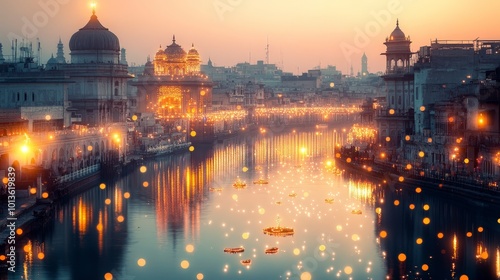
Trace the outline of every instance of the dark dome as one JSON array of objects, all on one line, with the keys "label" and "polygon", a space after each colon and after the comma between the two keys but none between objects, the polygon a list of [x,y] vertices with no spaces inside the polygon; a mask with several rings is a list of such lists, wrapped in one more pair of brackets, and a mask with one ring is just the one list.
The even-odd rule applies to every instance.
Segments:
[{"label": "dark dome", "polygon": [[173,43],[170,45],[165,49],[165,53],[167,56],[167,60],[170,61],[180,62],[185,60],[186,54],[186,53],[182,48],[181,46],[175,43],[175,35],[173,38]]},{"label": "dark dome", "polygon": [[58,62],[56,58],[54,58],[53,54],[49,60],[48,60],[46,64],[48,65],[51,64],[57,64]]},{"label": "dark dome", "polygon": [[111,32],[106,28],[98,21],[97,17],[94,13],[90,19],[88,23],[82,28],[74,34],[72,36],[69,43],[69,47],[71,51],[98,50],[120,51],[119,39],[115,34]]}]

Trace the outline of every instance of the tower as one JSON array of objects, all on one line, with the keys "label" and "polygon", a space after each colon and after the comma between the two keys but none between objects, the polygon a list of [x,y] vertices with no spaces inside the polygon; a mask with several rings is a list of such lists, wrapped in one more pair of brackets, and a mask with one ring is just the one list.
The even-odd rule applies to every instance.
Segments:
[{"label": "tower", "polygon": [[2,52],[3,47],[1,43],[0,44],[0,63],[6,62],[5,61],[5,60],[3,56],[3,50]]},{"label": "tower", "polygon": [[126,58],[126,49],[124,48],[121,49],[120,64],[128,65]]},{"label": "tower", "polygon": [[59,41],[57,47],[57,53],[55,58],[57,62],[58,63],[62,64],[66,63],[66,60],[64,56],[63,44],[60,38],[59,37]]},{"label": "tower", "polygon": [[386,73],[382,76],[386,85],[386,104],[376,117],[379,133],[379,142],[388,148],[388,152],[392,153],[393,158],[404,153],[401,153],[402,142],[406,135],[412,135],[414,128],[414,77],[413,70],[410,64],[410,59],[412,55],[410,48],[411,43],[410,38],[405,36],[399,25],[399,20],[397,20],[395,28],[384,43],[386,46],[386,52],[381,54],[386,56]]},{"label": "tower", "polygon": [[367,57],[365,53],[363,53],[363,55],[361,59],[361,76],[364,77],[364,76],[368,75],[367,64]]}]

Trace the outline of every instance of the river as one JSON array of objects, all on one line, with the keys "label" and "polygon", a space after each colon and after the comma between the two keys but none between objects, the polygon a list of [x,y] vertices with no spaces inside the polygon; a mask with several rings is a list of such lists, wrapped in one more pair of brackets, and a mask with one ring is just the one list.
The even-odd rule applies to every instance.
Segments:
[{"label": "river", "polygon": [[[500,212],[497,207],[469,201],[421,186],[404,186],[394,191],[374,179],[339,171],[335,159],[334,146],[343,140],[341,135],[331,128],[275,134],[271,131],[250,137],[229,139],[212,147],[198,146],[194,150],[145,161],[143,166],[115,180],[103,180],[91,189],[71,198],[57,206],[54,216],[43,229],[20,240],[17,273],[8,275],[13,279],[299,279],[500,279]],[[263,233],[264,227],[294,228],[294,236],[271,236]],[[244,247],[243,253],[231,254],[223,252],[226,247]],[[236,179],[247,182],[245,188],[233,188]],[[270,247],[278,247],[277,254],[265,254]],[[252,184],[257,179],[265,179],[269,184]],[[251,264],[242,264],[241,260],[250,260]]]}]

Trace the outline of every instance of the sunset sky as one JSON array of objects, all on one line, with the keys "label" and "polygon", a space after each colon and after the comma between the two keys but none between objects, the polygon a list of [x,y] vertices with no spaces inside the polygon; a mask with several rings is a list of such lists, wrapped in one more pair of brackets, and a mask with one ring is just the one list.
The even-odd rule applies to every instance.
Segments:
[{"label": "sunset sky", "polygon": [[[110,0],[95,0],[97,16],[102,24],[119,37],[121,47],[126,48],[128,64],[144,64],[148,55],[153,56],[161,44],[163,48],[171,43],[172,35],[176,35],[177,42],[187,51],[193,42],[205,64],[210,56],[215,66],[233,66],[239,62],[265,60],[267,39],[269,43],[269,63],[275,63],[286,71],[298,74],[318,66],[336,65],[342,72],[348,74],[351,63],[356,74],[360,69],[360,58],[365,51],[368,58],[368,68],[370,72],[382,71],[385,66],[384,58],[380,55],[385,49],[383,43],[394,28],[399,17],[400,27],[412,41],[412,50],[417,51],[420,46],[428,45],[431,39],[467,40],[482,39],[500,39],[500,30],[498,26],[498,13],[500,2],[481,0],[474,2],[462,0],[360,0],[356,1],[334,0],[299,1],[295,0],[188,0],[180,1],[158,0],[128,1]],[[42,47],[42,62],[45,63],[55,51],[59,36],[64,42],[66,58],[70,60],[68,43],[71,35],[87,23],[91,15],[90,0],[0,0],[0,41],[3,45],[3,56],[11,56],[10,39],[16,34],[35,43],[38,37]]]}]

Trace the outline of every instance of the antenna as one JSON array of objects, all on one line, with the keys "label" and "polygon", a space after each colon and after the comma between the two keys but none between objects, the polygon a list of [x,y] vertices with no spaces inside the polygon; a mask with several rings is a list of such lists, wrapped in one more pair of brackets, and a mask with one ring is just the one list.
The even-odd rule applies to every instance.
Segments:
[{"label": "antenna", "polygon": [[266,53],[266,64],[269,64],[269,42],[267,37]]}]

